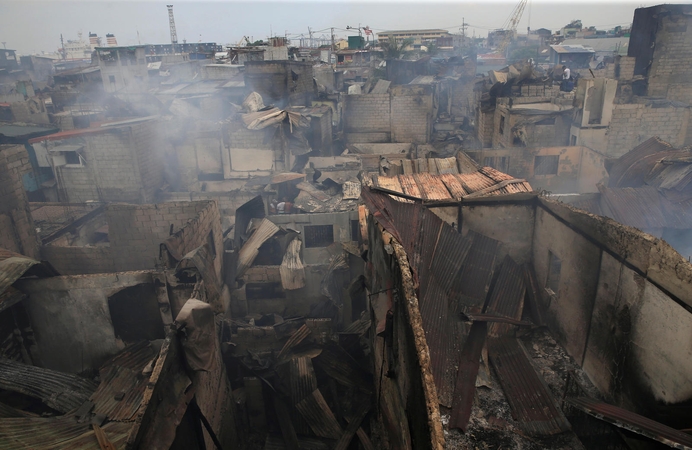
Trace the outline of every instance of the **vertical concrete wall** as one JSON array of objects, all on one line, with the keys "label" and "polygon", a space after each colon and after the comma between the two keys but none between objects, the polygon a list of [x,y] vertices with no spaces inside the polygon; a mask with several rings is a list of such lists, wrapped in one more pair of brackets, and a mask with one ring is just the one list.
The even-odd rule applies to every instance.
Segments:
[{"label": "vertical concrete wall", "polygon": [[344,131],[349,142],[389,142],[391,138],[390,95],[388,93],[384,94],[347,95],[344,100],[343,113]]},{"label": "vertical concrete wall", "polygon": [[119,127],[95,134],[85,134],[79,137],[57,142],[57,145],[83,145],[84,166],[56,166],[56,177],[64,199],[70,202],[101,201],[112,202],[144,203],[153,201],[156,191],[163,185],[163,174],[162,143],[158,138],[157,121],[150,120],[142,123]]},{"label": "vertical concrete wall", "polygon": [[661,14],[655,19],[658,23],[656,28],[653,49],[653,57],[648,75],[648,95],[666,98],[692,104],[692,77],[689,72],[689,68],[692,61],[692,23],[689,15],[678,10],[668,14]]},{"label": "vertical concrete wall", "polygon": [[28,200],[22,181],[23,175],[31,170],[28,153],[23,146],[0,146],[0,247],[18,253],[34,258],[39,258],[39,248],[38,239],[29,207]]},{"label": "vertical concrete wall", "polygon": [[392,142],[409,142],[423,144],[429,141],[432,129],[433,115],[433,85],[398,85],[390,88],[391,102],[391,136]]},{"label": "vertical concrete wall", "polygon": [[300,106],[309,106],[311,101],[314,96],[313,67],[311,63],[307,63],[291,61],[247,61],[245,65],[245,85],[248,92],[256,91],[263,97],[265,104],[275,104],[281,108],[287,105]]},{"label": "vertical concrete wall", "polygon": [[[29,297],[24,303],[30,318],[37,344],[41,367],[72,373],[77,373],[87,370],[96,369],[125,346],[117,341],[111,319],[107,298],[124,288],[140,284],[152,284],[150,273],[136,272],[113,274],[73,276],[65,276],[33,280],[18,281],[17,287]],[[156,295],[149,298],[141,298],[142,302],[157,302]]]}]

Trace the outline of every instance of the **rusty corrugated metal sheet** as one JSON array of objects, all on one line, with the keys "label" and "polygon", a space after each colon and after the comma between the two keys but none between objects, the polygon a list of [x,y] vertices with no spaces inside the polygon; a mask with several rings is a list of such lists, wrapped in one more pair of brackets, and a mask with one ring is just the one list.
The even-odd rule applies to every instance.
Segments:
[{"label": "rusty corrugated metal sheet", "polygon": [[0,293],[4,292],[9,287],[28,270],[35,265],[40,264],[40,262],[31,258],[0,248]]},{"label": "rusty corrugated metal sheet", "polygon": [[489,359],[495,370],[508,402],[511,408],[513,417],[519,422],[522,429],[529,434],[539,436],[554,435],[567,431],[571,428],[544,381],[536,372],[520,342],[513,338],[497,338],[488,340]]},{"label": "rusty corrugated metal sheet", "polygon": [[422,198],[422,194],[419,188],[413,175],[398,175],[399,180],[402,187],[403,193],[418,198]]},{"label": "rusty corrugated metal sheet", "polygon": [[0,359],[0,388],[14,392],[18,392],[40,400],[50,407],[62,413],[66,413],[78,408],[89,398],[96,389],[96,385],[91,381],[74,375],[28,365],[5,359]]},{"label": "rusty corrugated metal sheet", "polygon": [[[68,450],[101,450],[99,444],[89,423],[77,423],[76,418],[67,416],[52,418],[13,418],[0,420],[0,449],[5,450],[53,450],[57,449]],[[132,424],[117,422],[110,422],[101,427],[109,441],[118,449],[123,449]]]},{"label": "rusty corrugated metal sheet", "polygon": [[372,376],[359,365],[348,352],[335,343],[328,343],[323,348],[321,353],[312,360],[313,364],[318,367],[340,384],[350,387],[354,387],[368,393],[371,391],[372,381]]},{"label": "rusty corrugated metal sheet", "polygon": [[514,179],[515,177],[504,173],[491,167],[480,167],[479,171],[493,180],[493,181],[498,182]]},{"label": "rusty corrugated metal sheet", "polygon": [[672,146],[656,137],[652,137],[639,145],[616,160],[610,168],[608,187],[633,187],[642,185],[646,177],[656,162],[668,151],[674,150]]},{"label": "rusty corrugated metal sheet", "polygon": [[439,176],[434,176],[427,173],[413,174],[413,177],[416,182],[424,200],[446,200],[451,199],[450,194]]},{"label": "rusty corrugated metal sheet", "polygon": [[394,191],[398,192],[403,193],[403,190],[400,182],[398,176],[387,177],[387,176],[378,175],[374,177],[375,185],[384,188]]},{"label": "rusty corrugated metal sheet", "polygon": [[[290,386],[290,395],[291,405],[293,408],[304,399],[310,395],[317,389],[317,382],[311,358],[307,357],[301,357],[290,360],[288,364],[288,374]],[[310,434],[310,428],[307,422],[294,410],[297,415],[293,422],[297,432],[300,434]]]},{"label": "rusty corrugated metal sheet", "polygon": [[156,353],[149,342],[144,341],[126,348],[100,368],[101,383],[90,399],[95,404],[94,413],[106,416],[109,420],[124,421],[132,421],[142,402],[143,395],[150,377],[141,374],[146,365],[156,357]]},{"label": "rusty corrugated metal sheet", "polygon": [[[330,450],[330,446],[326,443],[316,438],[303,437],[298,437],[298,442],[301,450]],[[263,450],[287,450],[288,448],[286,445],[282,436],[271,435],[267,435],[264,448]]]},{"label": "rusty corrugated metal sheet", "polygon": [[[498,277],[493,286],[485,312],[517,320],[521,319],[523,308],[524,298],[526,290],[523,279],[523,273],[521,268],[508,254],[504,260],[500,269]],[[493,323],[489,325],[488,334],[492,337],[508,335],[515,327],[507,323]]]},{"label": "rusty corrugated metal sheet", "polygon": [[472,243],[465,263],[453,286],[452,298],[457,298],[461,306],[467,308],[469,312],[481,312],[486,299],[494,268],[496,254],[499,246],[499,242],[493,239],[470,230],[466,237],[471,239]]},{"label": "rusty corrugated metal sheet", "polygon": [[496,184],[492,179],[486,176],[480,172],[472,172],[474,173],[456,174],[456,176],[464,188],[468,193],[472,193],[484,189],[488,188]]},{"label": "rusty corrugated metal sheet", "polygon": [[448,173],[440,175],[440,178],[445,185],[451,196],[456,200],[460,200],[469,193],[464,187],[461,182],[461,180],[457,177],[455,173]]},{"label": "rusty corrugated metal sheet", "polygon": [[332,439],[339,439],[343,433],[343,431],[336,418],[326,402],[319,389],[317,389],[296,405],[297,409],[310,426],[312,430],[317,436]]},{"label": "rusty corrugated metal sheet", "polygon": [[450,428],[457,428],[465,431],[471,414],[472,406],[475,393],[475,385],[477,376],[479,369],[482,350],[485,344],[487,332],[487,325],[483,322],[478,322],[473,324],[465,342],[459,361],[459,368],[454,390],[452,412],[449,424]]},{"label": "rusty corrugated metal sheet", "polygon": [[236,277],[242,276],[247,269],[251,266],[255,259],[262,244],[279,231],[278,227],[266,218],[262,219],[262,220],[257,228],[240,250],[238,258],[238,265]]},{"label": "rusty corrugated metal sheet", "polygon": [[619,427],[660,442],[668,446],[678,449],[692,450],[692,435],[682,432],[640,415],[622,408],[585,397],[580,397],[576,398],[566,398],[566,401],[573,406],[597,418],[613,424]]},{"label": "rusty corrugated metal sheet", "polygon": [[4,291],[5,292],[0,292],[0,312],[8,308],[17,303],[25,298],[24,294],[12,286],[8,286]]},{"label": "rusty corrugated metal sheet", "polygon": [[440,175],[445,174],[450,174],[459,173],[458,167],[457,165],[457,161],[455,157],[448,158],[438,158],[434,159],[435,163],[437,167],[437,171]]},{"label": "rusty corrugated metal sheet", "polygon": [[526,288],[527,295],[526,299],[529,306],[529,310],[533,320],[536,325],[541,326],[545,324],[545,321],[543,317],[543,312],[540,303],[540,289],[532,263],[527,263],[523,265],[524,281]]}]

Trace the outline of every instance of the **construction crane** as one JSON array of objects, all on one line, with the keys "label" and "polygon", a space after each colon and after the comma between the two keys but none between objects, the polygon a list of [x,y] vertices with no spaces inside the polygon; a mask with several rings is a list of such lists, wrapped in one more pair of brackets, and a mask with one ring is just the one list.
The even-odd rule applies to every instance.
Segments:
[{"label": "construction crane", "polygon": [[169,23],[170,29],[171,43],[173,46],[174,50],[177,43],[178,43],[177,36],[176,28],[174,19],[173,10],[173,5],[167,5],[168,12],[169,16]]},{"label": "construction crane", "polygon": [[521,0],[514,9],[504,24],[502,28],[505,32],[503,39],[498,45],[495,53],[504,54],[509,46],[517,30],[518,25],[528,1],[529,0]]}]

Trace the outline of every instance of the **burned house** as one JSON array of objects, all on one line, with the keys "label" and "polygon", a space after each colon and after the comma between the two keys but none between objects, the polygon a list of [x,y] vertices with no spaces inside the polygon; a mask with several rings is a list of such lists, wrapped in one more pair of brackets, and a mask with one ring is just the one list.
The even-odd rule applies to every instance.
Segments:
[{"label": "burned house", "polygon": [[692,254],[689,237],[692,224],[692,218],[689,213],[689,206],[692,194],[689,190],[690,156],[690,149],[678,149],[657,138],[651,138],[611,163],[608,168],[609,181],[598,185],[598,192],[580,196],[563,198],[562,200],[591,213],[611,218],[621,223],[641,230],[666,241],[681,254],[688,257]]},{"label": "burned house", "polygon": [[57,184],[58,196],[61,201],[77,203],[89,201],[106,201],[141,203],[152,202],[156,193],[163,185],[163,167],[159,145],[157,145],[157,131],[158,121],[153,116],[135,119],[109,122],[100,126],[71,130],[31,139],[39,167],[52,168]]},{"label": "burned house", "polygon": [[[624,445],[624,441],[647,439],[683,447],[692,443],[688,435],[679,431],[686,418],[675,410],[689,400],[689,343],[690,315],[689,263],[661,240],[603,218],[592,216],[551,200],[525,195],[490,197],[457,202],[461,222],[456,230],[432,213],[435,203],[404,202],[368,189],[362,195],[367,206],[368,262],[365,278],[371,297],[372,340],[377,393],[390,445],[397,448],[442,448],[446,446],[502,445],[512,448],[598,448],[602,445]],[[546,324],[551,333],[521,329],[530,322]],[[664,332],[654,316],[667,323]],[[623,436],[609,423],[627,430]]]}]

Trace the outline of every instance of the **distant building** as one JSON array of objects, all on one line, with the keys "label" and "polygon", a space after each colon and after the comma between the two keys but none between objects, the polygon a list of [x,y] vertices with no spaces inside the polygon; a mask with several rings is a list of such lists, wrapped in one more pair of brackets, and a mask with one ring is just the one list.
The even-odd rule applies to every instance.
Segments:
[{"label": "distant building", "polygon": [[400,41],[406,39],[413,39],[413,43],[419,45],[425,42],[435,41],[439,38],[447,36],[451,34],[446,30],[440,29],[423,29],[419,30],[397,30],[378,33],[378,40],[385,41],[393,38]]},{"label": "distant building", "polygon": [[147,88],[148,72],[145,50],[145,46],[131,46],[127,47],[101,47],[96,49],[98,56],[98,60],[105,92],[116,92],[120,91],[129,92],[141,92]]},{"label": "distant building", "polygon": [[15,70],[19,69],[19,62],[16,56],[16,51],[8,49],[0,49],[0,70],[4,69],[7,70]]},{"label": "distant building", "polygon": [[567,65],[570,69],[581,68],[588,68],[596,52],[592,48],[581,45],[550,45],[550,63],[553,65]]}]

